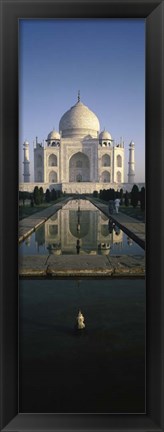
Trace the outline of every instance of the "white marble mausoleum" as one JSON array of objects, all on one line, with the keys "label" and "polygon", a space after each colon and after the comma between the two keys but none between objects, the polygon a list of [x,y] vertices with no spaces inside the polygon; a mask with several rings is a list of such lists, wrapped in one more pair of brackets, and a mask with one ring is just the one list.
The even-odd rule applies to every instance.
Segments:
[{"label": "white marble mausoleum", "polygon": [[[98,116],[80,101],[80,94],[78,94],[78,102],[62,115],[59,124],[59,131],[53,130],[49,133],[44,143],[39,143],[37,137],[34,152],[34,182],[30,182],[30,172],[29,145],[28,141],[24,141],[24,183],[20,183],[20,190],[33,191],[35,185],[42,186],[44,190],[55,188],[67,193],[91,193],[95,190],[105,189],[109,188],[120,189],[124,184],[124,154],[125,150],[123,141],[116,144],[110,133],[106,130],[101,131]],[[128,189],[128,183],[132,187],[135,177],[135,164],[134,155],[135,147],[132,141],[129,146],[128,181],[125,188]]]}]

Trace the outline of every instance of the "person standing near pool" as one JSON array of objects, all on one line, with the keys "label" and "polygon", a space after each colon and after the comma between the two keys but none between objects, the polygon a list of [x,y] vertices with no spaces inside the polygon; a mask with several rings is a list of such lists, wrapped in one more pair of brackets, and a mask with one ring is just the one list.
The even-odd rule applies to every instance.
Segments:
[{"label": "person standing near pool", "polygon": [[120,200],[119,198],[116,198],[114,202],[115,206],[116,213],[118,213],[119,210]]}]

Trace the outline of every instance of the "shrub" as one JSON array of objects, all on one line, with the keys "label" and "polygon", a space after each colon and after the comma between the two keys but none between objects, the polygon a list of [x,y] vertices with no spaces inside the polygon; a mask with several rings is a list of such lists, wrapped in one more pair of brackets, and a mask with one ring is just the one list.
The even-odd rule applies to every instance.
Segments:
[{"label": "shrub", "polygon": [[125,200],[124,203],[125,201],[125,206],[128,207],[129,205],[129,195],[127,191],[126,190],[125,196]]},{"label": "shrub", "polygon": [[48,189],[47,188],[45,195],[45,200],[48,204],[50,202],[51,198],[50,190]]},{"label": "shrub", "polygon": [[35,204],[38,205],[41,203],[40,191],[39,190],[38,186],[35,186],[33,194],[33,199]]},{"label": "shrub", "polygon": [[131,191],[131,204],[134,208],[137,207],[139,198],[139,190],[137,185],[134,185]]}]

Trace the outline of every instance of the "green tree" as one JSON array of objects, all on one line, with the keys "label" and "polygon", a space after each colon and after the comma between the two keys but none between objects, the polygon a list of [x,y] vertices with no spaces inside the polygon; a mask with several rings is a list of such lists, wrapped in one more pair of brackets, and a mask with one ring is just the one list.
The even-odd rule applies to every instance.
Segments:
[{"label": "green tree", "polygon": [[102,199],[102,189],[100,189],[99,196],[100,199]]},{"label": "green tree", "polygon": [[47,188],[45,195],[45,200],[48,204],[50,202],[51,198],[50,190],[48,189]]},{"label": "green tree", "polygon": [[33,199],[35,204],[38,205],[40,204],[40,194],[38,186],[35,186],[33,194]]},{"label": "green tree", "polygon": [[105,201],[107,201],[108,200],[107,195],[108,197],[108,193],[106,189],[104,189],[103,188],[102,193],[101,199]]},{"label": "green tree", "polygon": [[93,191],[93,197],[98,198],[98,191],[94,190],[96,191]]},{"label": "green tree", "polygon": [[125,197],[125,206],[128,207],[129,205],[129,195],[127,191],[126,190]]},{"label": "green tree", "polygon": [[55,201],[57,198],[57,194],[55,189],[53,188],[51,191],[51,201]]},{"label": "green tree", "polygon": [[134,185],[131,191],[131,205],[135,208],[137,207],[139,198],[139,190],[137,185]]},{"label": "green tree", "polygon": [[39,188],[40,199],[40,203],[43,203],[44,197],[44,192],[42,187]]},{"label": "green tree", "polygon": [[19,191],[19,200],[22,200],[23,201],[23,205],[25,205],[25,200],[30,198],[30,193],[26,191]]},{"label": "green tree", "polygon": [[34,207],[34,201],[33,196],[31,196],[31,200],[30,203],[31,207]]},{"label": "green tree", "polygon": [[120,205],[124,204],[123,203],[123,190],[121,187],[119,194],[120,201]]},{"label": "green tree", "polygon": [[112,198],[110,199],[115,200],[116,198],[116,191],[113,189],[111,189],[112,193]]},{"label": "green tree", "polygon": [[57,190],[56,193],[56,197],[59,198],[62,196],[62,192],[59,190]]},{"label": "green tree", "polygon": [[145,209],[145,187],[142,187],[140,193],[140,207],[143,212]]}]

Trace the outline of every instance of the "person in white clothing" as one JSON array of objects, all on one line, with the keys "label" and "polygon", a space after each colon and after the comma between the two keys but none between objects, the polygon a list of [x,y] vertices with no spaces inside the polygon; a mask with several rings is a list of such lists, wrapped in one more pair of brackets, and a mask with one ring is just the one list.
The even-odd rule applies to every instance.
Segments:
[{"label": "person in white clothing", "polygon": [[116,198],[114,202],[115,204],[115,208],[117,214],[119,210],[120,200],[119,198]]}]

